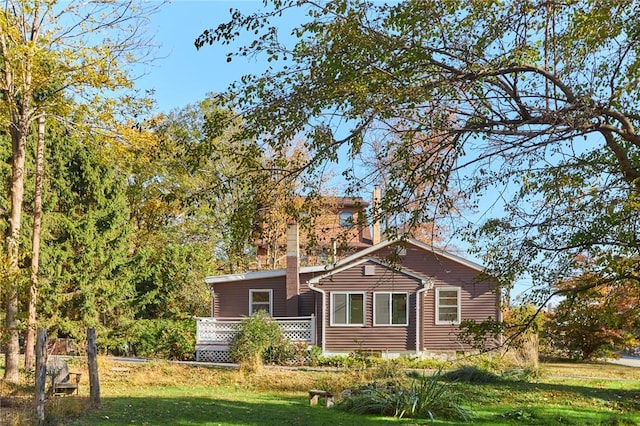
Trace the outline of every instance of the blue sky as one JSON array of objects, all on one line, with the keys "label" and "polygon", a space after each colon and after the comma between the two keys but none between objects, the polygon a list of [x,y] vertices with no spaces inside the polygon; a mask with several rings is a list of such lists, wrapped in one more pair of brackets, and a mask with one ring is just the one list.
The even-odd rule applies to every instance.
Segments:
[{"label": "blue sky", "polygon": [[174,0],[173,2],[163,5],[158,13],[150,17],[149,32],[160,46],[158,53],[159,58],[145,68],[145,75],[138,80],[136,86],[142,89],[154,89],[158,110],[164,112],[203,100],[209,92],[221,92],[231,83],[245,74],[258,72],[264,68],[264,64],[255,59],[234,58],[229,64],[226,60],[226,53],[234,48],[227,46],[205,46],[199,51],[195,50],[194,41],[204,30],[213,28],[220,23],[230,20],[229,9],[233,7],[246,11],[254,10],[262,6],[262,2],[256,1]]}]

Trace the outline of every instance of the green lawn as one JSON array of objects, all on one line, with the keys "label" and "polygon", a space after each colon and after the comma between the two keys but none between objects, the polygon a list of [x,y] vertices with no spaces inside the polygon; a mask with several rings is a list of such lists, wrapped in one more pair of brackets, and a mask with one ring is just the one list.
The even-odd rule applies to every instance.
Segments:
[{"label": "green lawn", "polygon": [[[78,425],[286,425],[372,425],[389,423],[406,424],[432,424],[427,420],[398,419],[355,415],[335,409],[327,409],[321,406],[309,407],[305,393],[274,393],[223,388],[213,390],[206,388],[168,387],[133,393],[126,397],[104,397],[102,410],[90,414],[71,424]],[[631,412],[640,409],[638,403],[640,396],[638,391],[619,391],[615,393],[598,391],[585,387],[566,385],[527,385],[505,387],[483,385],[471,388],[474,399],[470,406],[476,415],[472,424],[494,425],[534,424],[538,425],[635,424],[640,423],[640,414]],[[460,424],[457,422],[436,421],[436,424]],[[629,403],[631,398],[635,398],[635,408]]]},{"label": "green lawn", "polygon": [[[302,371],[266,369],[257,374],[247,375],[232,369],[153,363],[126,365],[100,360],[102,408],[98,410],[87,410],[88,383],[84,374],[79,396],[57,398],[49,403],[48,414],[56,419],[49,424],[66,425],[346,425],[370,425],[393,424],[415,425],[432,424],[428,419],[398,419],[376,416],[364,416],[346,413],[336,408],[327,409],[321,405],[312,407],[308,405],[307,389],[322,388],[337,392],[360,381],[369,379],[367,371]],[[602,364],[543,364],[543,377],[533,382],[502,381],[488,384],[450,383],[465,395],[475,418],[469,424],[480,425],[640,425],[640,369]],[[436,419],[436,425],[453,425],[459,422]],[[4,387],[3,397],[12,393]],[[14,415],[14,424],[20,424]]]},{"label": "green lawn", "polygon": [[[220,388],[214,390],[198,387],[196,388],[160,388],[152,395],[147,394],[135,395],[125,398],[104,398],[103,402],[104,408],[70,424],[79,425],[303,425],[336,425],[379,424],[393,420],[361,416],[319,406],[309,407],[306,396],[301,393],[272,393]],[[399,424],[417,424],[414,422],[395,422]]]}]

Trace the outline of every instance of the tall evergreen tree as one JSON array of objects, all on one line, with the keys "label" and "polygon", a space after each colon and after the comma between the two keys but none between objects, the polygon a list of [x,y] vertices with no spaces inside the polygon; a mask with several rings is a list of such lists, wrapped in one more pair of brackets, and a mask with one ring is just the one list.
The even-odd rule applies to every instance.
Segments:
[{"label": "tall evergreen tree", "polygon": [[48,322],[47,326],[64,335],[83,338],[86,327],[94,327],[104,331],[115,328],[123,321],[132,317],[130,302],[134,295],[132,284],[127,281],[124,269],[127,265],[131,230],[126,194],[126,178],[111,164],[105,161],[92,143],[74,138],[63,130],[57,134],[50,132],[48,170],[48,193],[45,198],[45,214],[43,222],[42,289],[41,311]]}]

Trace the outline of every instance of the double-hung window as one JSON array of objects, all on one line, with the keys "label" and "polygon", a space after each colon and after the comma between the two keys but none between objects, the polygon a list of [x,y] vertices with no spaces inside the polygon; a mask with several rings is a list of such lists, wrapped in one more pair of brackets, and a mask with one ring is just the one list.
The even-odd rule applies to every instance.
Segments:
[{"label": "double-hung window", "polygon": [[454,287],[443,287],[436,289],[436,324],[459,324],[461,317],[461,295],[460,288]]},{"label": "double-hung window", "polygon": [[408,293],[375,292],[374,295],[374,325],[399,325],[406,326],[408,323]]},{"label": "double-hung window", "polygon": [[364,293],[331,292],[331,325],[364,325],[364,311],[365,297]]},{"label": "double-hung window", "polygon": [[272,289],[250,289],[249,292],[249,316],[259,311],[264,311],[271,315],[272,315]]}]

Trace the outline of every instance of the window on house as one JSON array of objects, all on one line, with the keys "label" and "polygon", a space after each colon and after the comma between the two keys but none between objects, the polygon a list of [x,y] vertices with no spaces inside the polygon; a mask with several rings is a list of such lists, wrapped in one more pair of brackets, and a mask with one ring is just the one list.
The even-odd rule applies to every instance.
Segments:
[{"label": "window on house", "polygon": [[364,325],[364,293],[335,293],[331,293],[331,325]]},{"label": "window on house", "polygon": [[264,311],[271,315],[272,315],[272,292],[271,288],[266,290],[249,290],[249,316],[259,311]]},{"label": "window on house", "polygon": [[460,324],[461,311],[460,288],[436,288],[436,324]]},{"label": "window on house", "polygon": [[374,325],[408,325],[408,293],[381,293],[374,293]]},{"label": "window on house", "polygon": [[344,211],[339,214],[340,224],[341,227],[349,227],[353,225],[353,212]]}]

